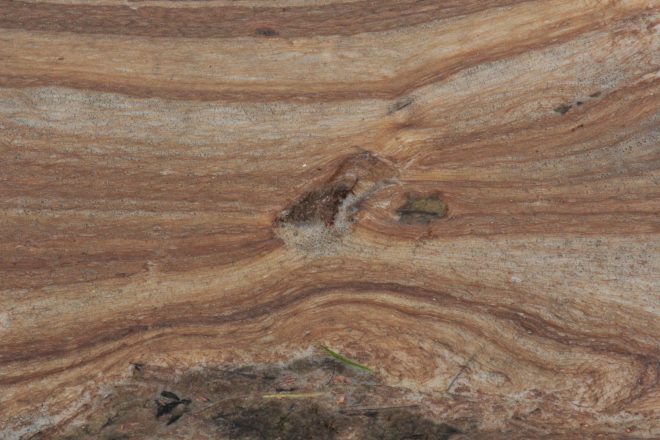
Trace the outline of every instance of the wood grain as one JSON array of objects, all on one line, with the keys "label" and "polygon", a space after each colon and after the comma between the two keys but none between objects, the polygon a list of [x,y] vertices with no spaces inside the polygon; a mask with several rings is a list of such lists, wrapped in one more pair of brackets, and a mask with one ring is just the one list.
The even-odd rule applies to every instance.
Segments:
[{"label": "wood grain", "polygon": [[[660,9],[657,1],[534,0],[363,1],[336,0],[80,1],[0,1],[0,421],[1,439],[64,438],[69,426],[90,417],[107,387],[123,382],[135,364],[181,371],[289,361],[323,343],[375,370],[382,383],[415,395],[430,419],[457,427],[456,438],[592,438],[660,438]],[[170,438],[193,438],[182,419],[169,431]]]}]

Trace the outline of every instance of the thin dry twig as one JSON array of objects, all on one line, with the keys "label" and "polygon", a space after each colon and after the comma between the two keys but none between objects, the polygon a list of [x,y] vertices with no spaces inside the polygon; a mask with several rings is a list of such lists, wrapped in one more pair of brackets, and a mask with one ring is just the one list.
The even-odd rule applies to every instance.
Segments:
[{"label": "thin dry twig", "polygon": [[483,349],[483,346],[480,346],[470,357],[465,364],[462,365],[460,369],[451,381],[448,386],[445,392],[448,393],[454,384],[476,357]]}]

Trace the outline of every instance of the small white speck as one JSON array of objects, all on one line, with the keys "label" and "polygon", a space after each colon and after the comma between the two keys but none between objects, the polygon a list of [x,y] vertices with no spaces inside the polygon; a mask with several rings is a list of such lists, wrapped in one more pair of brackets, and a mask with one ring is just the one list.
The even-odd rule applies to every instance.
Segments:
[{"label": "small white speck", "polygon": [[517,276],[512,276],[510,279],[511,283],[516,284],[520,283],[524,280],[523,279]]},{"label": "small white speck", "polygon": [[307,165],[305,162],[302,166],[303,168],[307,167]]}]

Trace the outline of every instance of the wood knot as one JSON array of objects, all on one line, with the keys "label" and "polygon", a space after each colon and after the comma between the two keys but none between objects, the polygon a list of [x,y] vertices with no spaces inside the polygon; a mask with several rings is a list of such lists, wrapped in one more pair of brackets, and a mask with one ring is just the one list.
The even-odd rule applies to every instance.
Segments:
[{"label": "wood knot", "polygon": [[369,152],[363,152],[349,156],[339,163],[334,173],[323,183],[319,187],[309,190],[277,217],[276,224],[280,225],[287,224],[299,225],[320,224],[330,227],[336,224],[340,218],[344,223],[353,221],[354,214],[359,209],[361,202],[380,188],[385,181],[395,175],[395,170],[391,164]]},{"label": "wood knot", "polygon": [[341,204],[351,192],[352,188],[342,183],[338,184],[332,184],[322,188],[307,192],[298,202],[293,205],[278,218],[278,222],[285,223],[301,224],[322,222],[327,226],[333,226]]}]

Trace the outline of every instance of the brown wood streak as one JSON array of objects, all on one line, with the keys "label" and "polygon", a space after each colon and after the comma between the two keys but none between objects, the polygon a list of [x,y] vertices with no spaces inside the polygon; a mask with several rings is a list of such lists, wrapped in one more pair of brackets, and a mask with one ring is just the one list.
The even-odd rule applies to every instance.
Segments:
[{"label": "brown wood streak", "polygon": [[[212,326],[245,321],[252,321],[285,311],[312,297],[323,297],[326,292],[340,292],[350,298],[352,293],[358,293],[362,291],[376,291],[415,299],[420,301],[441,298],[440,306],[462,307],[517,324],[522,330],[530,332],[540,337],[552,339],[566,345],[580,346],[596,352],[610,352],[627,356],[653,359],[660,356],[660,349],[652,346],[635,348],[636,343],[632,339],[622,338],[609,342],[607,337],[601,338],[594,334],[570,330],[514,308],[501,306],[495,307],[476,301],[461,300],[443,292],[391,283],[353,282],[297,290],[299,291],[285,295],[278,295],[276,289],[269,289],[275,293],[276,298],[251,307],[238,307],[239,310],[228,315],[213,316],[198,310],[216,310],[213,304],[176,304],[163,311],[159,320],[147,324],[139,323],[126,327],[125,318],[113,324],[107,322],[98,328],[91,331],[88,338],[79,337],[74,345],[51,347],[49,338],[42,343],[46,350],[39,350],[39,341],[32,339],[33,349],[28,353],[20,353],[21,344],[13,352],[10,347],[5,347],[5,353],[0,353],[0,365],[9,362],[17,362],[46,357],[66,357],[74,352],[124,338],[137,333],[161,329],[191,326]],[[336,304],[361,304],[368,305],[369,301],[357,301],[343,298]],[[427,314],[418,312],[408,312],[411,316],[421,318]],[[387,306],[402,312],[406,310],[391,304]],[[191,316],[182,316],[186,309],[191,310]],[[428,314],[429,318],[441,318],[436,314]],[[228,306],[222,303],[223,309]],[[117,331],[112,328],[121,327]]]},{"label": "brown wood streak", "polygon": [[[436,65],[424,66],[400,76],[383,80],[372,80],[366,83],[339,84],[335,83],[315,84],[314,88],[307,89],[302,85],[282,91],[280,86],[271,87],[260,84],[257,91],[255,86],[238,83],[218,83],[200,88],[184,81],[163,81],[156,83],[141,78],[118,82],[117,79],[100,72],[91,77],[72,70],[61,74],[54,71],[15,75],[8,71],[0,71],[0,85],[7,87],[32,87],[53,85],[99,91],[119,93],[142,98],[157,97],[171,99],[213,101],[255,101],[259,102],[290,101],[308,102],[317,100],[328,101],[343,101],[351,99],[395,98],[413,89],[438,82],[462,70],[507,57],[512,57],[525,52],[568,41],[582,34],[602,28],[610,22],[635,18],[628,10],[620,15],[606,11],[607,17],[594,20],[592,15],[581,17],[565,29],[552,29],[557,35],[550,41],[540,32],[515,41],[510,41],[504,46],[484,40],[479,49],[452,59],[445,60],[440,67]],[[19,11],[15,19],[10,18],[11,9],[5,24],[0,21],[0,28],[21,29],[20,22],[33,23],[29,16],[24,18]],[[48,15],[44,13],[44,26],[34,30],[65,31],[57,26],[69,26],[69,20],[55,21],[47,19]],[[132,35],[130,26],[117,26],[118,35]],[[82,25],[83,30],[103,29],[102,25]],[[644,17],[648,11],[634,11]],[[167,23],[179,23],[178,16],[176,20],[168,20]],[[36,8],[31,4],[26,10],[31,11]],[[165,34],[152,36],[166,37],[171,35]],[[437,20],[431,15],[427,21]],[[214,24],[211,29],[222,29]],[[72,27],[79,32],[74,21]],[[399,26],[406,27],[405,20]],[[168,29],[154,25],[158,29]],[[53,8],[60,5],[47,5]],[[75,5],[76,11],[81,5]],[[201,33],[200,37],[209,37]],[[320,26],[314,29],[324,29]]]},{"label": "brown wood streak", "polygon": [[480,12],[485,9],[510,6],[530,0],[499,0],[487,2],[463,2],[459,0],[440,2],[429,0],[389,0],[376,2],[364,1],[302,7],[253,7],[231,6],[189,8],[185,7],[162,7],[118,5],[56,4],[3,0],[0,4],[3,14],[0,18],[0,27],[36,31],[74,32],[78,33],[158,37],[211,38],[230,38],[259,35],[258,30],[264,28],[272,29],[278,37],[349,35],[358,33],[383,31],[422,24],[427,22]]},{"label": "brown wood streak", "polygon": [[[286,362],[323,344],[373,369],[384,386],[411,394],[427,416],[457,428],[465,438],[660,438],[660,67],[660,10],[654,1],[526,0],[272,0],[129,1],[0,1],[0,439],[59,439],[96,413],[102,392],[123,381],[135,363],[179,371]],[[186,417],[152,435],[188,439],[200,420]],[[112,438],[99,430],[81,438]]]}]

